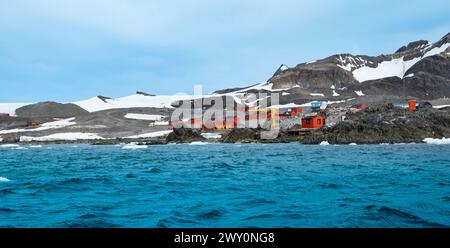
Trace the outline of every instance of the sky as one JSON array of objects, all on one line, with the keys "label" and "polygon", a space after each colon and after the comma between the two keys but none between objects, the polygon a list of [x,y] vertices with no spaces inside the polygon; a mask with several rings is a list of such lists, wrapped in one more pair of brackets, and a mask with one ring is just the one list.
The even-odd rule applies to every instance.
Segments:
[{"label": "sky", "polygon": [[189,0],[156,1],[148,0],[13,0],[0,0],[0,102],[35,102],[48,100],[66,102],[84,99],[99,95],[118,97],[134,94],[137,90],[155,94],[192,93],[194,84],[201,84],[205,94],[219,89],[252,85],[266,81],[282,63],[291,66],[341,53],[376,55],[391,53],[411,41],[422,39],[437,41],[450,31],[450,0],[411,0],[407,1],[385,0],[370,1],[352,0],[327,0],[303,1],[297,0],[272,1],[256,0],[229,0],[225,1]]}]

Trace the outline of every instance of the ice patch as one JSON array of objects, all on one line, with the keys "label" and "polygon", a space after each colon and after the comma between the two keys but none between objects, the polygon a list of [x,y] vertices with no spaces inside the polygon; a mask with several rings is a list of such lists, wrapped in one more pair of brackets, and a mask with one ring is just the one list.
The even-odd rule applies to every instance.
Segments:
[{"label": "ice patch", "polygon": [[0,182],[9,182],[10,180],[8,178],[4,177],[0,177]]},{"label": "ice patch", "polygon": [[135,143],[129,143],[131,144],[127,144],[122,147],[122,149],[133,149],[131,150],[138,149],[145,149],[149,147],[146,145],[139,145]]},{"label": "ice patch", "polygon": [[450,144],[450,138],[435,139],[433,138],[425,138],[423,141],[428,144],[442,145],[443,144]]},{"label": "ice patch", "polygon": [[323,146],[330,145],[328,141],[322,141],[319,145]]}]

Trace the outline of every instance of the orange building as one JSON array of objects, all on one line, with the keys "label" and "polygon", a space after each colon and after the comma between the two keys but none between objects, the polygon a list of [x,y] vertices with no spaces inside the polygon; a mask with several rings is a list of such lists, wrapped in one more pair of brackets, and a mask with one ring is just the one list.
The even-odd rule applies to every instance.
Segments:
[{"label": "orange building", "polygon": [[417,104],[416,100],[409,100],[408,103],[408,110],[411,112],[415,110],[416,110]]},{"label": "orange building", "polygon": [[302,120],[302,128],[316,129],[321,128],[325,125],[325,118],[321,116],[311,116],[309,117],[304,117]]}]

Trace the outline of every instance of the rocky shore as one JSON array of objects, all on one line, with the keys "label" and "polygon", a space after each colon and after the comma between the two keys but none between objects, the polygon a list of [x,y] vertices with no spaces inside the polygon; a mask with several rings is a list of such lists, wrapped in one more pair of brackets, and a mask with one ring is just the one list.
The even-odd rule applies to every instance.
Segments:
[{"label": "rocky shore", "polygon": [[331,144],[346,144],[350,143],[367,144],[392,143],[410,143],[414,142],[418,143],[422,142],[426,138],[437,138],[450,137],[450,109],[444,109],[439,110],[431,108],[423,108],[413,112],[409,112],[402,109],[395,108],[390,104],[380,104],[355,113],[347,112],[345,120],[336,124],[335,126],[316,131],[305,137],[301,142],[307,144],[318,144],[323,141],[327,141]]}]

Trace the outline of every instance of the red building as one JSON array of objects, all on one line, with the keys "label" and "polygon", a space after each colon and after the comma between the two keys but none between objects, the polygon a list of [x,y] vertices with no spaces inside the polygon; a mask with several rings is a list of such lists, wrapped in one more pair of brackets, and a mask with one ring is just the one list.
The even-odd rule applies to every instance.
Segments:
[{"label": "red building", "polygon": [[302,128],[316,129],[321,128],[325,125],[325,118],[321,116],[311,116],[309,117],[304,117],[302,120]]}]

